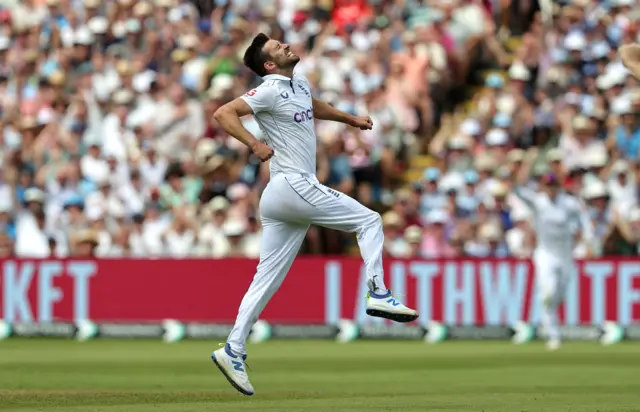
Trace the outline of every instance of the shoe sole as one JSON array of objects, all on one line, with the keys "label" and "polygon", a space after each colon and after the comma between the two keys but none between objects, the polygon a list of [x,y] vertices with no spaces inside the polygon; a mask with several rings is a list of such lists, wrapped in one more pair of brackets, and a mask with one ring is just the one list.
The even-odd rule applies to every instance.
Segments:
[{"label": "shoe sole", "polygon": [[249,392],[245,390],[241,387],[231,378],[223,367],[218,363],[217,359],[214,353],[213,355],[212,353],[211,358],[214,363],[220,371],[228,381],[236,390],[242,394],[247,396],[251,396],[255,393]]},{"label": "shoe sole", "polygon": [[418,314],[414,315],[403,314],[395,313],[388,312],[376,309],[367,309],[366,312],[370,316],[383,318],[391,320],[396,322],[403,323],[411,322],[417,319],[419,316]]}]

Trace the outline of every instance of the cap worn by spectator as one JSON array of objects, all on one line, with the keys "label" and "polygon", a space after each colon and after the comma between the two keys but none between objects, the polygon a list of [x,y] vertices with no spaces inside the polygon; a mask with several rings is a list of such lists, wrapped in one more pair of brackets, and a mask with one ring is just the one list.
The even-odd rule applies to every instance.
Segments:
[{"label": "cap worn by spectator", "polygon": [[399,214],[397,212],[393,211],[389,211],[385,213],[384,213],[382,217],[382,222],[384,227],[397,227],[402,225],[403,220]]},{"label": "cap worn by spectator", "polygon": [[229,202],[225,197],[219,196],[215,196],[208,204],[208,208],[212,213],[216,213],[218,212],[227,210],[229,207]]},{"label": "cap worn by spectator", "polygon": [[450,138],[447,143],[447,148],[450,150],[465,150],[470,147],[471,143],[468,137],[462,134],[458,134]]},{"label": "cap worn by spectator", "polygon": [[591,125],[588,118],[584,116],[580,115],[575,117],[572,121],[572,128],[577,132],[583,131],[587,131],[591,129]]},{"label": "cap worn by spectator", "polygon": [[226,236],[231,237],[235,237],[240,236],[244,234],[246,230],[246,224],[244,221],[236,219],[231,219],[224,223],[223,227],[223,231]]},{"label": "cap worn by spectator", "polygon": [[429,212],[426,217],[426,222],[429,224],[446,224],[449,220],[449,216],[447,212],[443,210],[437,209],[436,209]]},{"label": "cap worn by spectator", "polygon": [[173,62],[178,63],[183,63],[187,61],[190,57],[190,52],[184,49],[175,49],[171,54],[171,58]]},{"label": "cap worn by spectator", "polygon": [[519,163],[523,161],[525,156],[525,152],[521,149],[511,149],[507,154],[507,161],[510,163]]},{"label": "cap worn by spectator", "polygon": [[95,35],[104,35],[108,32],[109,22],[107,18],[102,16],[97,16],[92,18],[87,22],[87,26],[91,31]]},{"label": "cap worn by spectator", "polygon": [[140,2],[136,3],[133,9],[133,13],[135,17],[141,18],[149,16],[152,12],[153,11],[153,7],[149,2],[145,1],[138,1]]},{"label": "cap worn by spectator", "polygon": [[83,0],[83,4],[86,9],[95,9],[99,8],[101,1],[99,0]]},{"label": "cap worn by spectator", "polygon": [[526,82],[531,79],[531,75],[529,71],[526,66],[521,63],[514,63],[510,68],[508,72],[510,79],[520,81]]},{"label": "cap worn by spectator", "polygon": [[606,150],[588,150],[581,162],[586,169],[595,168],[601,168],[606,166],[608,162],[608,155]]},{"label": "cap worn by spectator", "polygon": [[411,225],[405,229],[404,236],[405,240],[410,244],[418,244],[422,242],[422,230],[419,226],[413,225]]},{"label": "cap worn by spectator", "polygon": [[492,121],[493,126],[500,128],[510,128],[512,123],[512,120],[510,115],[505,113],[500,112],[495,115]]},{"label": "cap worn by spectator", "polygon": [[619,97],[612,102],[611,110],[614,114],[619,115],[633,114],[633,110],[631,100],[623,97]]},{"label": "cap worn by spectator", "polygon": [[502,75],[495,73],[491,73],[485,80],[485,86],[490,87],[488,88],[498,89],[503,87],[504,85],[504,79]]},{"label": "cap worn by spectator", "polygon": [[424,180],[429,182],[433,182],[437,181],[440,177],[441,173],[439,169],[434,167],[431,167],[426,169],[423,173],[423,178]]},{"label": "cap worn by spectator", "polygon": [[410,199],[411,199],[412,195],[411,191],[409,189],[405,188],[401,188],[395,191],[395,199],[400,202],[406,201]]},{"label": "cap worn by spectator", "polygon": [[188,34],[179,38],[178,42],[181,48],[188,50],[189,49],[195,49],[198,45],[199,41],[197,36],[193,34]]},{"label": "cap worn by spectator", "polygon": [[465,182],[464,178],[462,174],[456,173],[449,173],[442,178],[439,183],[438,188],[443,192],[450,193],[454,193],[460,191],[463,187]]},{"label": "cap worn by spectator", "polygon": [[460,132],[461,132],[468,136],[475,137],[479,136],[482,132],[482,128],[480,124],[477,120],[473,119],[465,119],[460,126]]},{"label": "cap worn by spectator", "polygon": [[630,168],[629,169],[629,165],[625,160],[619,159],[613,165],[611,169],[611,173],[615,175],[625,174],[629,172]]},{"label": "cap worn by spectator", "polygon": [[480,227],[479,231],[479,235],[480,239],[491,242],[492,241],[496,241],[500,240],[501,236],[501,230],[499,226],[493,223],[485,223]]},{"label": "cap worn by spectator", "polygon": [[94,39],[92,30],[87,26],[82,26],[75,31],[74,37],[74,41],[73,39],[75,45],[89,46],[94,43]]},{"label": "cap worn by spectator", "polygon": [[174,7],[176,4],[175,0],[155,0],[155,3],[156,7],[160,8],[164,8],[166,9]]},{"label": "cap worn by spectator", "polygon": [[546,159],[549,163],[562,161],[564,158],[564,154],[562,150],[558,148],[554,148],[549,150],[546,154]]},{"label": "cap worn by spectator", "polygon": [[25,191],[24,196],[24,200],[26,203],[35,202],[40,203],[44,203],[45,198],[45,194],[41,189],[35,188],[30,188]]},{"label": "cap worn by spectator", "polygon": [[228,188],[227,195],[231,201],[235,201],[240,199],[245,198],[250,194],[250,190],[248,186],[244,184],[240,183],[235,183]]},{"label": "cap worn by spectator", "polygon": [[463,177],[466,184],[474,184],[478,182],[479,178],[478,172],[475,170],[468,170],[463,173]]},{"label": "cap worn by spectator", "polygon": [[515,208],[511,213],[510,215],[511,219],[515,222],[522,222],[527,221],[530,219],[531,215],[525,208]]},{"label": "cap worn by spectator", "polygon": [[509,136],[505,130],[501,129],[492,129],[486,134],[485,139],[488,146],[503,146],[509,143]]},{"label": "cap worn by spectator", "polygon": [[48,83],[53,86],[61,86],[65,85],[66,79],[65,73],[59,70],[55,70],[57,71],[52,72],[47,78]]},{"label": "cap worn by spectator", "polygon": [[0,38],[0,53],[9,49],[11,45],[11,40],[8,38],[3,36],[1,37]]},{"label": "cap worn by spectator", "polygon": [[493,158],[487,154],[488,155],[481,155],[476,158],[474,166],[477,171],[481,172],[490,172],[496,168],[496,164]]},{"label": "cap worn by spectator", "polygon": [[76,244],[87,243],[95,247],[99,244],[99,235],[95,230],[91,229],[86,229],[78,232],[75,237]]},{"label": "cap worn by spectator", "polygon": [[596,180],[585,186],[582,191],[581,196],[586,200],[591,200],[608,197],[608,191],[606,185],[602,181]]},{"label": "cap worn by spectator", "polygon": [[134,97],[132,93],[128,90],[124,89],[116,91],[112,98],[113,103],[117,105],[121,105],[123,106],[130,105],[133,101]]},{"label": "cap worn by spectator", "polygon": [[503,183],[499,183],[492,188],[492,193],[491,193],[494,197],[495,198],[502,198],[506,197],[509,191],[507,186]]},{"label": "cap worn by spectator", "polygon": [[582,52],[587,46],[587,41],[585,36],[582,32],[576,31],[578,32],[573,32],[568,35],[565,39],[564,43],[564,47],[568,50],[574,52]]}]

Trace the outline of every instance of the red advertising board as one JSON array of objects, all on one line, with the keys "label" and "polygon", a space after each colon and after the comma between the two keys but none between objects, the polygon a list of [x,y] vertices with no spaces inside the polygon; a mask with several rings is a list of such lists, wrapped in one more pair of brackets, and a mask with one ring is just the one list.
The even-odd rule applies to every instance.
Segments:
[{"label": "red advertising board", "polygon": [[[205,260],[160,260],[0,260],[0,317],[8,321],[69,321],[88,318],[97,321],[155,321],[169,318],[185,321],[202,321],[218,323],[232,323],[241,300],[252,279],[256,265],[256,261],[240,259]],[[535,296],[532,267],[528,261],[508,260],[386,260],[385,276],[388,287],[422,314],[419,321],[425,325],[431,320],[460,325],[505,325],[520,320],[538,322],[541,307]],[[271,322],[301,324],[333,323],[342,318],[371,322],[364,312],[365,281],[361,261],[353,258],[301,257],[296,260],[285,282],[260,317]],[[624,325],[640,321],[640,260],[606,259],[579,262],[576,275],[569,286],[561,317],[565,324],[599,324],[607,319]]]}]

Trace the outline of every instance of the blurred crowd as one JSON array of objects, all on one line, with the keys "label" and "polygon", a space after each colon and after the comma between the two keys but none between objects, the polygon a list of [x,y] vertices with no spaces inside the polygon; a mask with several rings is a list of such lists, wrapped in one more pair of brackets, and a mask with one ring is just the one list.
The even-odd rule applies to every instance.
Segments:
[{"label": "blurred crowd", "polygon": [[[297,69],[311,80],[314,95],[349,113],[369,114],[377,127],[365,132],[334,123],[317,121],[319,181],[353,196],[383,214],[388,254],[395,256],[530,256],[534,240],[528,211],[510,192],[515,183],[536,186],[536,178],[551,170],[568,190],[582,197],[597,229],[597,240],[581,241],[575,255],[637,254],[640,237],[640,164],[639,86],[619,63],[615,50],[619,44],[638,40],[638,5],[628,0],[578,0],[555,7],[552,27],[544,27],[533,2],[462,0],[215,0],[4,0],[0,6],[0,256],[203,257],[258,256],[261,238],[258,199],[268,180],[268,168],[218,127],[212,115],[218,107],[256,86],[261,81],[241,64],[242,54],[253,36],[261,31],[289,45],[302,59]],[[304,246],[305,253],[342,253],[356,242],[349,236],[312,227]],[[438,162],[408,187],[403,179],[413,154],[429,152]],[[459,109],[469,92],[470,77],[487,68],[505,69],[488,75],[470,110]],[[504,45],[510,34],[523,34],[520,48],[511,56]],[[260,126],[248,116],[244,127],[261,138]]]},{"label": "blurred crowd", "polygon": [[474,97],[471,110],[442,115],[442,127],[430,142],[429,151],[440,160],[437,166],[425,170],[421,180],[414,182],[412,190],[397,190],[393,210],[384,215],[388,253],[395,256],[451,257],[455,256],[531,258],[535,243],[531,211],[511,190],[518,185],[540,190],[549,178],[580,199],[594,227],[593,238],[578,237],[574,254],[577,258],[640,254],[640,83],[632,77],[619,60],[616,50],[622,44],[640,41],[640,3],[628,0],[574,0],[554,4],[552,24],[545,25],[540,13],[535,13],[531,24],[522,37],[509,67],[502,71],[491,72],[486,76],[484,89]]},{"label": "blurred crowd", "polygon": [[[2,181],[0,187],[1,253],[28,257],[63,256],[93,253],[99,256],[257,256],[260,239],[257,200],[268,179],[268,171],[240,144],[227,137],[211,115],[221,105],[261,82],[240,64],[242,55],[251,38],[260,31],[289,44],[302,59],[298,69],[312,81],[315,94],[348,112],[369,113],[378,127],[371,131],[351,130],[337,124],[317,122],[319,175],[324,183],[353,195],[374,208],[397,185],[405,164],[406,154],[432,134],[433,118],[453,104],[447,93],[458,86],[468,70],[467,46],[495,38],[490,16],[482,6],[448,1],[430,5],[414,2],[312,1],[306,0],[207,2],[168,0],[138,1],[58,0],[4,1],[0,7],[0,85]],[[305,246],[307,253],[342,252],[349,240],[313,229]],[[261,132],[256,122],[247,117],[245,126],[260,138]]]}]

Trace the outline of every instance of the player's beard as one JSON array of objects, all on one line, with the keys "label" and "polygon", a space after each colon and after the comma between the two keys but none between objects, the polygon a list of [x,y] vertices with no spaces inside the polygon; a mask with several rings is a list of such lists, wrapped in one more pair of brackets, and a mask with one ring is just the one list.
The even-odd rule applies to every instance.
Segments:
[{"label": "player's beard", "polygon": [[288,56],[287,67],[289,68],[293,68],[299,63],[300,59],[301,58],[297,55],[293,55],[293,53],[289,58]]}]

